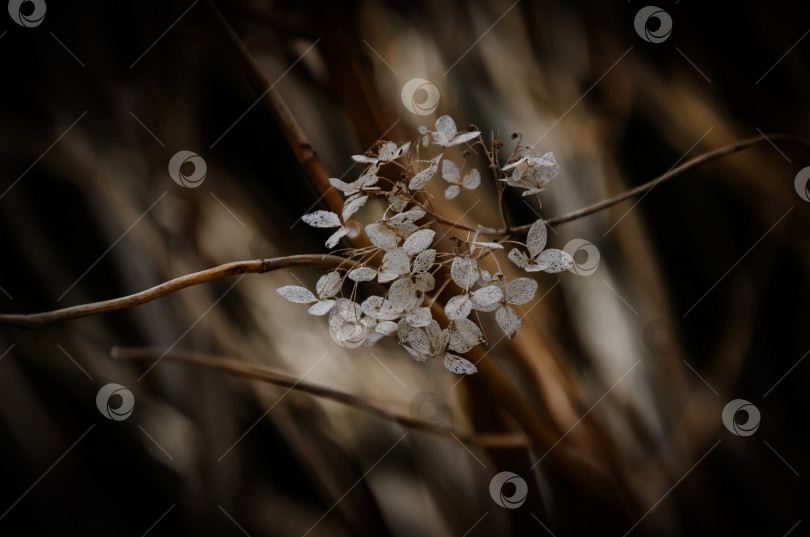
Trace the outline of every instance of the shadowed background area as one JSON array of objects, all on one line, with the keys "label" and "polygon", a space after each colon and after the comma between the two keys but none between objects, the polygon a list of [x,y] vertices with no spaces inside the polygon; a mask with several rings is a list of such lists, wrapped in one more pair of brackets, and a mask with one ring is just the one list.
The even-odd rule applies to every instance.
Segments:
[{"label": "shadowed background area", "polygon": [[[325,322],[277,295],[278,286],[313,285],[325,269],[309,267],[218,279],[127,310],[27,330],[0,327],[0,534],[323,536],[327,535],[800,535],[806,533],[808,424],[810,288],[810,205],[793,182],[810,157],[800,146],[769,141],[705,165],[612,208],[552,228],[548,246],[560,249],[578,237],[595,246],[574,256],[581,273],[537,274],[537,299],[521,309],[523,328],[515,340],[498,339],[497,325],[486,325],[490,355],[551,438],[545,446],[532,445],[520,419],[511,417],[479,378],[459,379],[436,362],[417,363],[393,343],[352,350],[333,343]],[[511,192],[506,199],[507,218],[521,224],[564,214],[619,194],[708,151],[760,134],[780,132],[810,139],[807,91],[810,84],[810,7],[800,2],[711,10],[698,2],[658,3],[672,21],[672,33],[660,39],[661,18],[635,30],[639,2],[494,1],[490,2],[275,2],[236,0],[216,3],[273,88],[246,76],[209,2],[47,2],[47,16],[29,29],[0,13],[0,118],[0,313],[33,313],[131,294],[178,276],[231,261],[325,252],[326,231],[306,227],[299,217],[326,205],[289,133],[266,105],[277,91],[331,177],[354,181],[363,169],[351,160],[382,139],[403,142],[445,113],[486,133],[499,132],[509,153],[514,131],[542,152],[553,151],[563,171],[541,194],[542,209]],[[498,199],[492,181],[447,203],[439,175],[429,188],[446,218],[473,225],[499,225]],[[498,506],[490,493],[490,480],[501,471],[514,472],[529,485],[525,503],[514,510]],[[171,180],[168,161],[182,149],[202,156],[208,169],[203,182],[191,189]],[[135,410],[123,420],[106,419],[95,403],[98,391],[111,382],[132,391]],[[759,411],[759,428],[747,437],[720,418],[728,402],[745,399]],[[404,99],[401,88],[414,77],[427,80],[438,90],[438,106],[424,115],[408,110],[429,96],[423,89]],[[241,364],[272,372],[247,378]]]}]

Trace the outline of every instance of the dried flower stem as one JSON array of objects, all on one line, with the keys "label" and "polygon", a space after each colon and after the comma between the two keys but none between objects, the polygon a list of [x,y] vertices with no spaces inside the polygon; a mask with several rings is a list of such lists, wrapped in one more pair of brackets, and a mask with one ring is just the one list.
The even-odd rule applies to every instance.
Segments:
[{"label": "dried flower stem", "polygon": [[262,382],[310,394],[363,410],[384,419],[395,422],[405,427],[437,435],[449,437],[454,436],[462,442],[473,445],[505,447],[524,447],[528,440],[521,434],[470,434],[445,428],[392,411],[384,409],[381,404],[376,404],[366,399],[314,384],[243,361],[219,356],[193,352],[181,352],[173,351],[168,354],[158,349],[125,347],[113,347],[111,353],[113,358],[127,360],[137,360],[152,361],[160,359],[218,370],[229,374]]},{"label": "dried flower stem", "polygon": [[186,288],[239,274],[254,273],[263,273],[281,269],[305,266],[337,268],[343,266],[353,267],[355,262],[347,258],[331,255],[308,254],[283,257],[232,262],[173,279],[151,288],[128,296],[41,313],[31,314],[0,314],[0,325],[16,326],[26,328],[37,328],[60,321],[129,308],[145,303]]}]

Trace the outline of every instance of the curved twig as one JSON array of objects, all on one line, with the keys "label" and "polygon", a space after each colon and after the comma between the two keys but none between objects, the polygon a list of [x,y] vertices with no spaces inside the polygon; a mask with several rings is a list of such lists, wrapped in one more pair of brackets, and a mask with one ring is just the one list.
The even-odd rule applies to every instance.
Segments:
[{"label": "curved twig", "polygon": [[307,254],[283,257],[232,262],[176,278],[135,294],[108,300],[65,308],[48,312],[32,314],[0,314],[0,325],[16,326],[26,328],[35,328],[65,320],[124,309],[148,302],[188,287],[239,274],[254,273],[263,273],[280,269],[304,266],[329,267],[354,266],[355,261],[340,256]]},{"label": "curved twig", "polygon": [[213,369],[244,378],[256,380],[324,398],[371,413],[381,418],[395,422],[405,427],[441,436],[453,437],[467,444],[504,447],[525,447],[527,443],[526,438],[519,434],[470,434],[442,427],[388,410],[365,399],[329,388],[305,382],[288,375],[276,372],[266,368],[239,360],[201,353],[173,351],[167,354],[157,349],[147,348],[113,347],[111,354],[113,358],[127,360],[146,360],[150,361],[161,359]]},{"label": "curved twig", "polygon": [[[608,208],[644,193],[659,185],[701,165],[744,150],[764,142],[782,141],[799,145],[810,150],[810,142],[791,135],[779,133],[772,133],[742,140],[730,145],[702,154],[687,161],[656,178],[616,196],[572,212],[545,220],[547,225],[554,226],[576,220]],[[496,228],[481,226],[474,228],[458,223],[428,211],[431,216],[441,223],[456,228],[485,234],[500,235],[519,234],[528,232],[532,224],[504,228]]]}]

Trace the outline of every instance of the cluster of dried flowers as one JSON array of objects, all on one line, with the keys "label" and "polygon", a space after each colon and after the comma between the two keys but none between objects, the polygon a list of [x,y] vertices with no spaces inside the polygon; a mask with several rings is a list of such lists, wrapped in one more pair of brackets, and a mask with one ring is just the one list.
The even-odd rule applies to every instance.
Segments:
[{"label": "cluster of dried flowers", "polygon": [[[419,150],[432,144],[444,148],[465,144],[472,150],[479,145],[488,159],[495,179],[507,186],[524,190],[523,195],[535,195],[559,173],[559,167],[552,153],[538,156],[532,147],[518,145],[503,168],[497,163],[500,140],[487,147],[478,131],[458,132],[452,117],[442,116],[436,123],[435,132],[420,126],[418,140],[399,146],[392,142],[380,142],[377,154],[355,155],[354,160],[367,166],[359,178],[350,183],[331,178],[331,184],[346,196],[341,215],[321,210],[302,216],[305,223],[318,228],[338,228],[325,243],[328,248],[334,248],[341,238],[353,231],[348,220],[372,198],[386,198],[387,208],[378,220],[365,226],[364,232],[372,246],[348,250],[347,258],[355,261],[351,268],[330,271],[318,280],[314,293],[301,286],[284,286],[277,292],[293,303],[311,303],[309,313],[319,316],[328,315],[330,334],[338,344],[348,347],[370,347],[385,337],[393,337],[416,360],[441,359],[448,370],[458,374],[476,373],[475,364],[460,356],[486,340],[478,322],[469,319],[472,312],[494,312],[495,320],[505,335],[512,339],[521,327],[520,317],[511,306],[525,304],[536,295],[537,281],[523,277],[509,281],[500,270],[493,275],[479,266],[479,260],[504,248],[500,242],[478,242],[478,233],[466,240],[456,239],[450,251],[442,252],[434,248],[435,232],[432,228],[436,215],[425,187],[441,168],[441,176],[449,184],[444,193],[446,199],[455,199],[463,189],[474,190],[481,184],[481,174],[476,168],[463,173],[456,163],[440,154],[430,159],[420,159]],[[546,249],[547,229],[542,219],[531,226],[525,243],[509,252],[508,259],[527,272],[561,272],[573,264],[572,256],[558,249]],[[428,293],[436,290],[436,295],[451,282],[458,292],[443,305],[449,324],[443,328],[425,303]],[[358,283],[375,281],[387,288],[387,292],[356,301]],[[434,275],[444,267],[449,267],[450,280],[437,288]],[[342,291],[347,278],[354,283],[349,298],[343,296]]]}]

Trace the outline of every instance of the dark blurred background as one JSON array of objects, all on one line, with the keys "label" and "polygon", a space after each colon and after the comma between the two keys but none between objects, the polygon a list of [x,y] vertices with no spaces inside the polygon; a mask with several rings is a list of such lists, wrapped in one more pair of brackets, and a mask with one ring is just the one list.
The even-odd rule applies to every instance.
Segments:
[{"label": "dark blurred background", "polygon": [[[465,380],[459,383],[438,364],[418,364],[393,345],[347,350],[332,343],[324,321],[281,299],[274,289],[300,280],[310,287],[322,270],[304,269],[218,280],[130,310],[28,330],[0,328],[0,535],[396,535],[806,535],[807,514],[809,334],[810,205],[794,189],[794,179],[810,158],[801,146],[767,142],[692,171],[636,200],[561,226],[548,239],[554,248],[581,237],[598,247],[601,262],[593,275],[538,275],[543,301],[526,316],[520,336],[492,347],[492,356],[563,438],[554,448],[599,468],[617,468],[636,505],[626,517],[583,497],[573,478],[528,445],[516,424]],[[763,133],[783,132],[809,139],[810,7],[802,2],[713,6],[691,1],[655,3],[672,19],[672,33],[656,43],[637,32],[633,21],[644,4],[636,1],[351,2],[216,2],[303,128],[331,176],[353,181],[361,171],[350,159],[380,138],[404,141],[445,113],[488,134],[498,128],[508,147],[512,131],[557,157],[563,171],[542,196],[546,219],[586,206],[647,181],[698,154]],[[28,28],[0,15],[0,154],[0,311],[26,314],[130,294],[180,275],[233,260],[324,252],[325,234],[297,222],[301,215],[322,205],[281,132],[220,40],[208,2],[48,2],[44,20]],[[347,404],[170,360],[177,353],[202,353],[257,364],[422,420],[425,392],[438,399],[429,419],[460,432],[456,438],[411,430]],[[517,510],[500,508],[489,495],[489,480],[500,471],[514,471],[529,483],[528,501]],[[194,151],[208,164],[204,183],[191,189],[172,182],[167,163],[180,150]],[[400,88],[417,76],[433,83],[442,95],[434,114],[416,115],[404,106]],[[106,419],[95,405],[97,392],[111,382],[131,390],[136,407],[125,421]],[[748,400],[762,416],[754,435],[736,436],[720,419],[727,402]],[[445,210],[468,223],[497,224],[495,194],[473,207],[462,197]],[[170,351],[162,362],[113,359],[113,346]],[[507,198],[511,221],[531,223],[537,209],[517,196]],[[34,2],[24,2],[21,21],[34,14]],[[658,36],[660,19],[642,27]],[[492,433],[502,441],[474,440]]]}]

